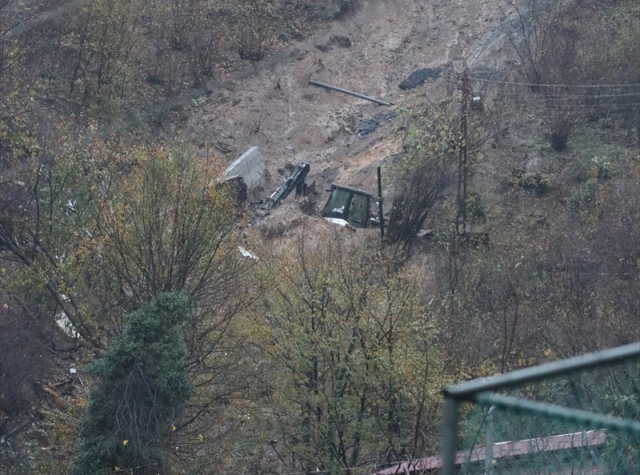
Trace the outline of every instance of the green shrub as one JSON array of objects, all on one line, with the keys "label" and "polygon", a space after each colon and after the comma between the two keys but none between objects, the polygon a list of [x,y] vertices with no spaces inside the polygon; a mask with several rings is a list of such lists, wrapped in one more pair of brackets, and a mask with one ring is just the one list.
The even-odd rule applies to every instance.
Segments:
[{"label": "green shrub", "polygon": [[537,194],[543,194],[549,191],[552,187],[550,179],[547,175],[537,172],[519,172],[509,177],[509,183],[512,187],[534,192]]},{"label": "green shrub", "polygon": [[602,181],[608,180],[611,176],[610,165],[610,161],[605,157],[594,157],[591,161],[592,175],[594,175],[597,180]]},{"label": "green shrub", "polygon": [[570,199],[570,205],[573,210],[576,211],[592,206],[596,198],[596,184],[589,181],[580,184],[575,188]]}]

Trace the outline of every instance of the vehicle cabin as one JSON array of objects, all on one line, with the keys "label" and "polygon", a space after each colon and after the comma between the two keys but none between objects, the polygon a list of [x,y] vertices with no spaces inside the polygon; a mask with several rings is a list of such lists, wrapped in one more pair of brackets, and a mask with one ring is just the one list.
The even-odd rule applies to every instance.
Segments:
[{"label": "vehicle cabin", "polygon": [[373,196],[363,191],[341,185],[331,184],[331,194],[322,212],[322,216],[331,220],[341,220],[345,221],[355,228],[368,228],[371,224],[371,205],[373,201]]}]

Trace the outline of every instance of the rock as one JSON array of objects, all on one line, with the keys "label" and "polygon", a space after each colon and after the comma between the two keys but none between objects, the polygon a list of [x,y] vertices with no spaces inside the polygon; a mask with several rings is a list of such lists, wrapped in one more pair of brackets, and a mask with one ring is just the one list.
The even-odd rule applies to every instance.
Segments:
[{"label": "rock", "polygon": [[429,79],[435,80],[439,77],[441,70],[440,68],[425,68],[413,72],[409,77],[400,83],[398,87],[404,90],[413,89],[422,85]]},{"label": "rock", "polygon": [[387,113],[382,113],[376,114],[370,119],[366,119],[362,120],[359,130],[358,134],[360,138],[373,132],[385,121],[391,121],[399,115],[395,110],[393,110]]},{"label": "rock", "polygon": [[349,37],[345,36],[334,36],[330,39],[332,43],[336,43],[339,47],[346,48],[352,47],[352,43]]},{"label": "rock", "polygon": [[352,46],[352,43],[350,38],[346,36],[332,36],[329,41],[325,44],[318,44],[314,47],[323,52],[327,52],[330,49],[331,45],[336,44],[342,48],[348,48]]},{"label": "rock", "polygon": [[219,88],[222,88],[232,92],[236,91],[237,87],[237,86],[236,82],[232,81],[223,81],[217,84]]},{"label": "rock", "polygon": [[360,126],[359,133],[359,137],[361,138],[368,134],[373,133],[377,129],[380,124],[375,118],[370,119],[366,119],[362,121]]},{"label": "rock", "polygon": [[301,199],[298,203],[299,209],[304,213],[310,216],[315,215],[317,205],[317,201],[314,196],[308,196]]},{"label": "rock", "polygon": [[223,153],[230,153],[235,151],[236,147],[226,142],[218,140],[214,145],[216,149]]}]

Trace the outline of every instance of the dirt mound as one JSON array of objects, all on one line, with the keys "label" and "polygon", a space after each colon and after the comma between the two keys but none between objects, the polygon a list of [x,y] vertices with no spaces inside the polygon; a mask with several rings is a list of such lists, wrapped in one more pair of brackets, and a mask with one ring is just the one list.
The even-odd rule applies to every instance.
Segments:
[{"label": "dirt mound", "polygon": [[292,202],[282,205],[263,218],[258,220],[251,226],[253,239],[259,239],[263,244],[268,242],[274,252],[286,249],[293,244],[304,238],[305,246],[315,247],[320,246],[328,241],[339,237],[343,241],[348,241],[357,238],[356,233],[373,233],[377,234],[377,230],[359,230],[349,227],[343,227],[329,222],[319,216],[308,216],[301,208],[302,199],[296,200]]}]

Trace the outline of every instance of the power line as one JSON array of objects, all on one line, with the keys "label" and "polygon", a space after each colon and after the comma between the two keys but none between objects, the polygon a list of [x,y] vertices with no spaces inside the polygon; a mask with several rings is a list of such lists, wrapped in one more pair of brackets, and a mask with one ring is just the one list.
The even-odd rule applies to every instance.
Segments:
[{"label": "power line", "polygon": [[[595,95],[585,94],[575,94],[563,95],[559,94],[547,95],[538,95],[537,97],[542,100],[554,100],[577,99],[594,99],[605,98],[628,97],[633,97],[640,96],[640,90],[639,92],[618,94],[599,94]],[[516,93],[504,92],[499,94],[502,96],[523,97],[522,93]]]},{"label": "power line", "polygon": [[[584,104],[576,106],[581,109],[596,108],[616,107],[629,106],[635,106],[640,105],[640,102],[632,102],[634,103],[614,104]],[[552,108],[556,108],[560,109],[565,107],[560,101],[555,103],[547,104],[547,107]]]},{"label": "power line", "polygon": [[[522,99],[522,103],[528,101],[542,103],[552,106],[555,105],[561,105],[566,103],[570,103],[578,105],[581,107],[616,107],[627,106],[637,104],[637,102],[630,102],[626,101],[622,102],[618,101],[613,102],[613,99],[598,101],[598,97],[593,97],[589,96],[570,98],[551,98],[539,97],[535,98],[527,97],[515,94],[505,94],[503,95],[499,95],[494,99],[507,99],[515,102],[518,99]],[[593,103],[586,103],[580,104],[581,99],[583,101],[593,101]],[[640,93],[636,97],[640,97]]]},{"label": "power line", "polygon": [[640,83],[626,84],[553,84],[535,83],[515,82],[494,80],[469,76],[469,80],[492,83],[531,87],[540,87],[555,88],[559,87],[576,88],[612,88],[635,87],[640,87]]}]

